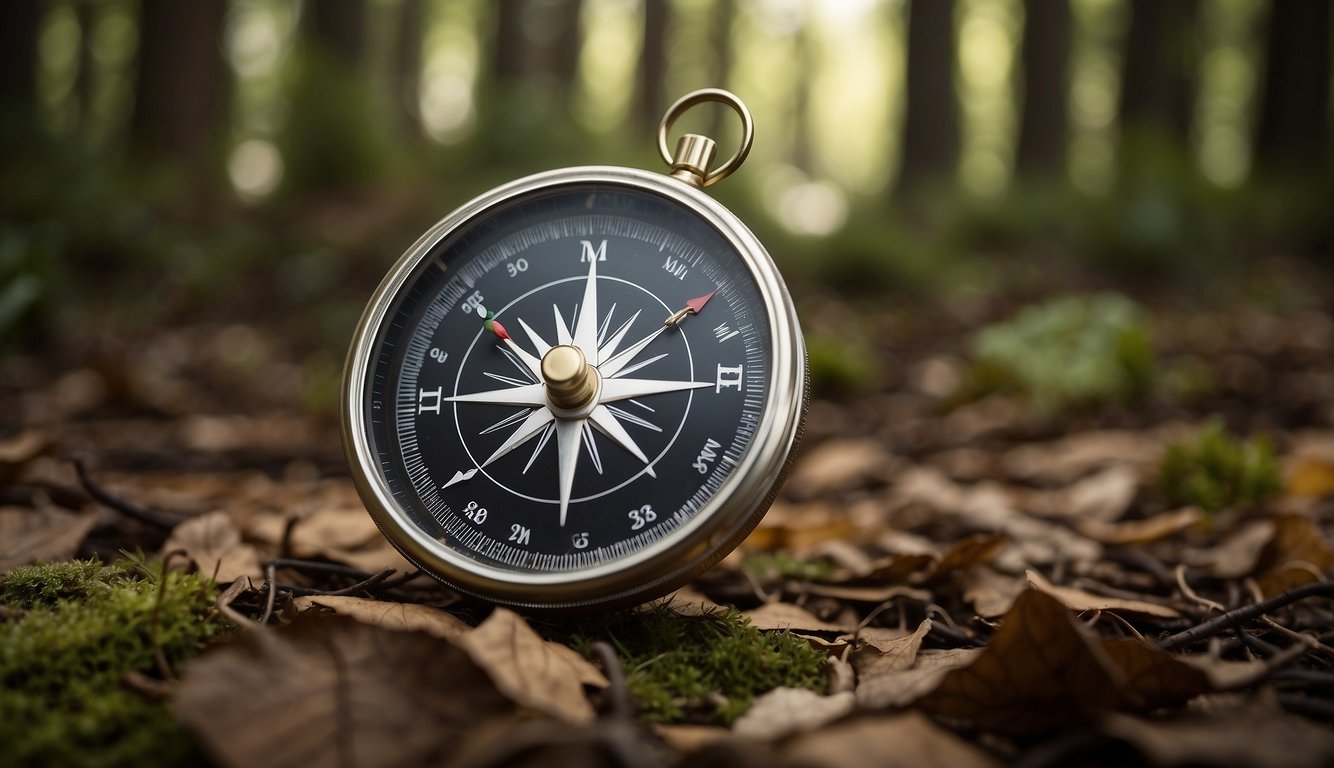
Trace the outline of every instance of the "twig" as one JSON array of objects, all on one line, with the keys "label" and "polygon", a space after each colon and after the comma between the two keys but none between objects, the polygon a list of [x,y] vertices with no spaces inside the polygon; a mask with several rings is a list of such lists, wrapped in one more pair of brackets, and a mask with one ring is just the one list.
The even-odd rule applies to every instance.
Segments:
[{"label": "twig", "polygon": [[1186,598],[1213,611],[1221,613],[1226,611],[1226,607],[1217,602],[1199,595],[1191,588],[1186,578],[1186,564],[1178,564],[1174,573],[1177,587]]},{"label": "twig", "polygon": [[159,585],[153,610],[150,621],[150,638],[153,648],[155,663],[164,680],[172,681],[176,678],[158,638],[158,627],[169,574],[169,566],[172,559],[179,556],[188,558],[188,554],[182,549],[173,549],[163,557]]},{"label": "twig", "polygon": [[1334,583],[1322,583],[1304,584],[1267,600],[1228,611],[1187,630],[1166,637],[1158,642],[1158,648],[1165,650],[1173,650],[1224,631],[1241,625],[1298,601],[1311,597],[1334,597]]},{"label": "twig", "polygon": [[216,600],[217,609],[240,628],[253,629],[259,626],[254,621],[243,615],[231,607],[231,603],[243,592],[247,591],[250,587],[249,578],[241,575],[225,590],[220,593]]},{"label": "twig", "polygon": [[607,642],[599,640],[592,644],[592,649],[598,656],[609,682],[610,717],[621,719],[630,719],[633,713],[630,697],[623,668],[615,651]]},{"label": "twig", "polygon": [[362,581],[340,590],[332,591],[321,591],[317,593],[324,596],[347,596],[363,590],[368,590],[384,581],[397,571],[392,568],[387,568]]},{"label": "twig", "polygon": [[265,572],[268,591],[265,609],[258,623],[262,626],[267,625],[275,606],[277,590],[276,579],[276,568],[272,562],[266,566]]},{"label": "twig", "polygon": [[276,568],[284,568],[301,571],[307,571],[343,575],[359,579],[364,579],[370,577],[371,573],[345,565],[310,560],[283,558],[276,558],[269,562]]},{"label": "twig", "polygon": [[117,497],[93,481],[82,460],[75,458],[73,463],[82,486],[93,499],[114,510],[146,524],[167,530],[171,530],[183,519],[175,516],[137,505]]}]

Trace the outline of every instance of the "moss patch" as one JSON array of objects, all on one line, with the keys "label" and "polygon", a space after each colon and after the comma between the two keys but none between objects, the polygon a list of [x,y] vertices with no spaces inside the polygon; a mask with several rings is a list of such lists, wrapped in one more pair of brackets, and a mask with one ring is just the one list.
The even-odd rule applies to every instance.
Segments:
[{"label": "moss patch", "polygon": [[638,700],[643,718],[660,722],[731,723],[747,710],[756,696],[781,686],[806,688],[821,692],[825,691],[825,655],[787,632],[760,632],[735,609],[713,617],[681,617],[664,608],[640,613],[620,613],[597,620],[584,620],[563,640],[586,654],[594,641],[604,640],[615,648],[627,675],[627,687]]},{"label": "moss patch", "polygon": [[30,566],[12,571],[0,585],[4,619],[0,624],[0,735],[7,765],[140,765],[199,764],[203,760],[190,736],[178,725],[163,702],[148,697],[124,684],[131,671],[155,677],[159,671],[158,654],[173,670],[211,641],[229,632],[227,623],[213,615],[216,586],[193,574],[169,573],[163,578],[160,568],[133,571],[87,561]]},{"label": "moss patch", "polygon": [[1168,447],[1161,464],[1159,474],[1159,488],[1172,505],[1196,505],[1212,513],[1231,507],[1258,505],[1278,492],[1281,485],[1281,477],[1272,446],[1266,438],[1256,436],[1244,441],[1229,435],[1220,418],[1213,418],[1192,438]]}]

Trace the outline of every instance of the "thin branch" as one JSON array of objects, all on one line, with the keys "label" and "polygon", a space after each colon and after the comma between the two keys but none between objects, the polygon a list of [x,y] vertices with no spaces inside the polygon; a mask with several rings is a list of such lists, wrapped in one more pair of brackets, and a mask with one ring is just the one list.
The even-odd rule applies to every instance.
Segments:
[{"label": "thin branch", "polygon": [[598,641],[592,644],[592,650],[597,653],[609,682],[610,716],[614,718],[629,719],[634,715],[623,668],[614,649],[606,641]]},{"label": "thin branch", "polygon": [[1158,642],[1158,648],[1165,650],[1173,650],[1246,623],[1298,601],[1311,597],[1334,597],[1334,583],[1321,582],[1303,585],[1287,591],[1267,600],[1228,611],[1187,630],[1166,637]]},{"label": "thin branch", "polygon": [[93,499],[107,507],[146,524],[166,530],[171,530],[183,519],[175,516],[137,505],[117,497],[93,481],[82,460],[75,458],[73,463],[82,486]]},{"label": "thin branch", "polygon": [[276,569],[273,563],[269,563],[266,567],[265,572],[268,591],[265,609],[259,621],[260,626],[267,625],[275,606],[277,590],[276,579]]}]

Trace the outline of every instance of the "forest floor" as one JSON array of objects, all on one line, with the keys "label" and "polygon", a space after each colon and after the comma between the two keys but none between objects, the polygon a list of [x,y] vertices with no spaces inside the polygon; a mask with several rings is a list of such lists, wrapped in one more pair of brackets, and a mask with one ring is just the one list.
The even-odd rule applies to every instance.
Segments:
[{"label": "forest floor", "polygon": [[[1187,398],[1150,393],[1127,403],[1044,411],[1015,390],[963,392],[971,378],[969,340],[978,328],[1008,313],[968,305],[869,309],[856,319],[878,364],[869,381],[840,396],[826,390],[811,405],[803,449],[777,503],[741,549],[674,596],[638,610],[574,621],[522,617],[465,600],[408,566],[379,535],[349,481],[327,397],[317,409],[279,323],[194,323],[129,339],[95,334],[72,354],[6,357],[0,370],[0,696],[0,733],[20,764],[192,761],[202,752],[217,765],[827,765],[1193,765],[1308,766],[1334,765],[1334,487],[1334,319],[1329,306],[1250,303],[1193,312],[1151,300],[1156,355],[1208,371],[1209,384]],[[111,715],[73,697],[59,666],[88,647],[112,648],[109,689],[127,698]],[[127,588],[146,596],[120,620],[80,619],[80,607]],[[802,308],[810,333],[834,332],[851,309],[813,299]],[[32,570],[30,562],[130,562],[123,572]],[[135,732],[166,729],[178,747],[135,753]],[[698,648],[703,656],[677,658],[642,626]],[[166,575],[164,568],[198,573],[202,580]]]}]

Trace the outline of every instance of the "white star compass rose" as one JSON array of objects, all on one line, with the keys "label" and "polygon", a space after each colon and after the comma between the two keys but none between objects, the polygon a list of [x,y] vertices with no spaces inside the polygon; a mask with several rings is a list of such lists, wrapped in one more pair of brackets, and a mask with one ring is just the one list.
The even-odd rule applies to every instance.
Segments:
[{"label": "white star compass rose", "polygon": [[637,362],[638,356],[663,332],[702,310],[713,294],[688,301],[683,309],[673,313],[656,330],[622,349],[621,345],[638,312],[601,344],[608,320],[600,330],[598,322],[597,258],[590,258],[583,298],[573,330],[566,325],[559,308],[553,305],[556,343],[550,344],[522,319],[517,320],[535,351],[531,352],[519,345],[500,323],[488,318],[487,327],[503,344],[518,368],[528,376],[528,382],[487,374],[510,385],[500,389],[447,397],[445,401],[515,406],[525,408],[486,429],[483,433],[502,430],[518,423],[504,443],[476,467],[456,472],[444,487],[471,479],[481,470],[534,438],[541,437],[524,471],[530,467],[553,433],[557,437],[560,525],[565,525],[580,453],[586,442],[590,459],[601,472],[601,461],[591,440],[593,427],[648,466],[649,460],[620,421],[653,426],[610,403],[715,385],[709,382],[629,378],[632,373],[666,356],[666,352]]}]

